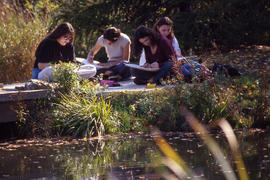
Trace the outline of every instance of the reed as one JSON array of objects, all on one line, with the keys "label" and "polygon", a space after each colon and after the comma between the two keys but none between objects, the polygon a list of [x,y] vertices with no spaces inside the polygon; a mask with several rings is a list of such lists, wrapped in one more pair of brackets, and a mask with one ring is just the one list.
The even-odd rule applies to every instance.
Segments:
[{"label": "reed", "polygon": [[31,16],[28,9],[24,9],[15,4],[2,3],[0,18],[0,72],[1,70],[0,78],[0,82],[6,83],[10,83],[20,81],[24,81],[30,78],[32,74],[32,70],[35,58],[34,55],[36,48],[41,40],[46,36],[49,25],[48,19],[41,18],[38,14]]}]

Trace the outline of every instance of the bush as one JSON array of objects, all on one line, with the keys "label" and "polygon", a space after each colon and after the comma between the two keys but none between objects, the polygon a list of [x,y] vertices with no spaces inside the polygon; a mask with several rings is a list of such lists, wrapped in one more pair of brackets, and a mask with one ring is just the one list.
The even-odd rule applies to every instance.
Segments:
[{"label": "bush", "polygon": [[[132,39],[135,30],[139,25],[143,24],[151,28],[158,17],[169,16],[174,22],[174,31],[177,38],[183,51],[191,49],[198,51],[204,51],[212,48],[216,43],[219,47],[229,49],[242,45],[265,44],[270,44],[269,37],[270,33],[269,12],[270,2],[266,0],[258,2],[251,0],[241,1],[237,0],[203,1],[202,0],[190,1],[181,0],[173,1],[155,0],[157,1],[131,0],[122,1],[114,0],[109,1],[99,0],[94,2],[73,0],[62,4],[54,21],[70,21],[74,26],[76,30],[76,44],[81,44],[76,48],[78,54],[85,57],[90,48],[92,47],[97,39],[107,27],[112,26],[118,27]],[[106,12],[102,11],[107,8]],[[104,54],[102,58],[106,58]]]},{"label": "bush", "polygon": [[112,109],[110,104],[105,102],[102,98],[94,98],[89,99],[82,96],[72,93],[69,95],[63,95],[60,102],[56,106],[54,112],[54,116],[55,126],[58,132],[62,135],[70,135],[78,137],[90,137],[99,135],[103,135],[105,133],[116,132],[119,125],[116,119],[113,115],[111,109]]},{"label": "bush", "polygon": [[119,123],[113,114],[111,105],[104,100],[102,96],[98,97],[95,83],[88,80],[82,80],[74,71],[78,66],[72,63],[60,63],[56,65],[55,64],[54,81],[59,84],[56,98],[58,99],[56,103],[53,112],[53,117],[52,121],[53,123],[53,127],[56,131],[62,135],[71,135],[79,137],[90,137],[96,135],[101,135],[105,133],[114,132],[118,131]]},{"label": "bush", "polygon": [[24,81],[31,78],[33,65],[34,65],[35,56],[34,54],[37,47],[41,40],[46,36],[48,29],[50,21],[50,17],[46,14],[42,13],[45,9],[49,11],[52,4],[49,3],[49,2],[41,4],[41,1],[39,1],[34,4],[27,3],[22,5],[18,3],[8,3],[4,2],[0,3],[0,8],[1,12],[0,17],[0,72],[1,70],[0,78],[0,82],[9,83],[19,81]]}]

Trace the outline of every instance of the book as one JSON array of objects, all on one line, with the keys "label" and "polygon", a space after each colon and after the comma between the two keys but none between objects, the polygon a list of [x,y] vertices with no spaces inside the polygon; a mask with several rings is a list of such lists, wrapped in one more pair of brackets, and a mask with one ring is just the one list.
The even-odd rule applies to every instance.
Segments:
[{"label": "book", "polygon": [[76,57],[75,61],[76,59],[76,61],[86,65],[87,64],[94,65],[95,66],[97,70],[102,69],[107,69],[111,67],[112,66],[103,66],[99,65],[99,62],[95,60],[94,59],[93,63],[90,63],[87,59]]},{"label": "book", "polygon": [[159,68],[146,68],[142,66],[135,64],[125,64],[126,66],[132,68],[141,70],[146,71],[154,72],[159,70]]}]

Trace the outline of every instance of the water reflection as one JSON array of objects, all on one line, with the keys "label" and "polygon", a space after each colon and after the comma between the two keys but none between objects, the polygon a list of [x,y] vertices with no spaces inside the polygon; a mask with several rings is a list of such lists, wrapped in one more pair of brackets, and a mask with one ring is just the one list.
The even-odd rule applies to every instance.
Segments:
[{"label": "water reflection", "polygon": [[[152,162],[158,159],[161,155],[157,146],[150,135],[131,135],[114,136],[103,140],[94,140],[88,141],[71,139],[53,140],[40,139],[38,140],[19,140],[15,142],[4,143],[0,143],[0,179],[98,179],[159,179],[159,176],[153,168]],[[224,179],[223,173],[213,157],[202,141],[200,141],[194,133],[168,133],[163,135],[173,148],[184,160],[192,170],[206,179]],[[250,179],[257,179],[259,178],[266,179],[270,178],[270,160],[269,156],[270,142],[269,132],[254,131],[256,132],[238,132],[237,137],[239,141],[243,156]],[[213,135],[219,144],[229,162],[234,166],[232,155],[223,134]]]}]

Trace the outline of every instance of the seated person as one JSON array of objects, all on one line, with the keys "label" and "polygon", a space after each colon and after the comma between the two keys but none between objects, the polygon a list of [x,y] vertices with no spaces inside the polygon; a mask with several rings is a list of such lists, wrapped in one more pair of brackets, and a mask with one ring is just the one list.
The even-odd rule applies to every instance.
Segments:
[{"label": "seated person", "polygon": [[66,22],[63,23],[59,25],[58,25],[56,29],[52,32],[44,39],[41,42],[38,46],[35,53],[36,58],[32,72],[33,74],[32,79],[36,79],[48,81],[52,81],[52,76],[53,70],[49,68],[50,64],[58,63],[59,61],[66,62],[74,61],[75,57],[75,52],[73,44],[74,37],[75,33],[73,28],[71,24]]},{"label": "seated person", "polygon": [[146,84],[147,82],[152,83],[160,84],[160,80],[165,77],[171,73],[172,69],[173,62],[171,61],[173,56],[175,57],[175,55],[171,42],[165,37],[155,32],[151,29],[141,25],[136,29],[134,37],[133,50],[135,56],[140,56],[144,48],[146,62],[143,66],[145,67],[160,68],[157,72],[141,71],[136,70],[132,68],[132,74],[136,77],[133,81],[137,84]]},{"label": "seated person", "polygon": [[112,77],[117,77],[116,80],[121,80],[126,79],[130,77],[130,69],[124,65],[124,61],[129,62],[130,56],[130,45],[131,43],[129,37],[118,29],[114,27],[109,27],[111,28],[106,29],[103,35],[99,37],[95,45],[89,53],[87,59],[90,63],[93,63],[94,57],[101,48],[104,47],[108,58],[108,62],[106,63],[99,63],[99,65],[106,67],[103,69],[98,70],[97,73],[98,74],[104,73],[104,77],[108,77],[109,79]]},{"label": "seated person", "polygon": [[[182,57],[181,50],[179,46],[179,44],[174,34],[173,29],[173,21],[168,17],[160,17],[155,23],[152,29],[161,35],[168,38],[171,42],[175,53],[178,59]],[[140,58],[140,63],[138,64],[142,65],[146,62],[144,50],[143,50],[141,55]]]}]

